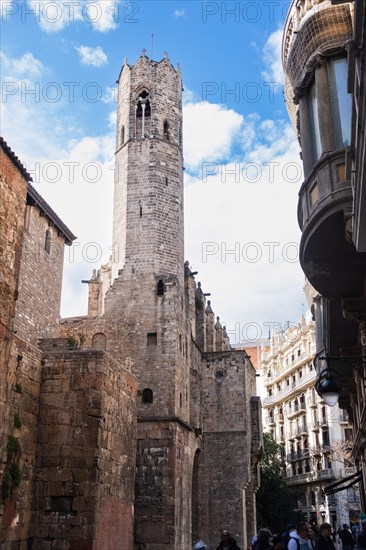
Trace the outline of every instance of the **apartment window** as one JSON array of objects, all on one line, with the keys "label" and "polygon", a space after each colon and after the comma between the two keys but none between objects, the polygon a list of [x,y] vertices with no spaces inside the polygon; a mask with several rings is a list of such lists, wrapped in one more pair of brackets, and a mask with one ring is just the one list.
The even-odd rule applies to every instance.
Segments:
[{"label": "apartment window", "polygon": [[351,429],[346,429],[344,430],[345,436],[345,440],[348,441],[353,441],[353,430]]},{"label": "apartment window", "polygon": [[351,113],[352,109],[351,94],[348,94],[347,90],[348,68],[347,60],[344,58],[331,60],[328,66],[328,75],[330,90],[330,96],[332,104],[334,123],[334,130],[337,147],[346,147],[350,145],[351,121]]},{"label": "apartment window", "polygon": [[302,370],[300,370],[299,373],[299,378],[302,378],[303,372],[302,374]]},{"label": "apartment window", "polygon": [[289,386],[290,384],[290,380],[288,377],[286,380],[286,385]]},{"label": "apartment window", "polygon": [[313,156],[315,161],[318,161],[322,153],[322,148],[320,135],[320,131],[318,109],[318,96],[316,83],[314,82],[310,89],[309,98],[309,107],[311,128],[313,151]]},{"label": "apartment window", "polygon": [[345,163],[341,163],[336,165],[337,178],[337,182],[342,182],[346,180],[346,168]]},{"label": "apartment window", "polygon": [[319,198],[319,194],[318,185],[316,181],[313,186],[311,188],[309,192],[310,204],[312,207],[318,202]]}]

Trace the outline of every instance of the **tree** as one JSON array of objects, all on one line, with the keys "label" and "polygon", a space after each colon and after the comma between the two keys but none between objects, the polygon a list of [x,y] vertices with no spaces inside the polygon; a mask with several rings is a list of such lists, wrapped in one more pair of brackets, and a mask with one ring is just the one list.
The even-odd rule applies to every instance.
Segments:
[{"label": "tree", "polygon": [[287,486],[284,477],[284,462],[281,454],[282,448],[269,433],[263,433],[264,448],[260,471],[261,485],[257,495],[257,522],[259,527],[266,527],[270,529],[272,533],[282,533],[289,522],[296,522],[304,520],[304,515],[298,510],[297,501],[300,496],[299,491],[293,488]]}]

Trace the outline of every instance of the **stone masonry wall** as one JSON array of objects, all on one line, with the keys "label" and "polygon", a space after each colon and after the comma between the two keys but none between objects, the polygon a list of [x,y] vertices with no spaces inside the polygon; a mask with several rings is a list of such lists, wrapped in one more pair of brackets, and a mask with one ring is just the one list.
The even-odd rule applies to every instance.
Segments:
[{"label": "stone masonry wall", "polygon": [[6,388],[6,406],[2,408],[2,422],[0,463],[3,468],[0,507],[0,547],[4,550],[12,550],[16,548],[26,548],[30,523],[30,513],[32,501],[39,406],[42,355],[40,350],[13,335],[10,356],[7,365],[7,371],[5,380],[1,380],[1,384]]},{"label": "stone masonry wall", "polygon": [[[28,206],[29,212],[29,224],[24,231],[24,235],[20,269],[19,290],[19,298],[16,308],[14,326],[18,334],[22,339],[35,343],[37,338],[57,336],[58,331],[58,324],[60,317],[60,307],[64,250],[64,237],[58,235],[57,229],[49,224],[47,217],[43,216],[39,208],[35,206]],[[50,233],[51,239],[51,245],[49,254],[45,249],[45,237],[47,229]]]},{"label": "stone masonry wall", "polygon": [[251,476],[251,412],[250,399],[254,395],[255,371],[245,353],[240,351],[208,353],[203,354],[204,363],[202,368],[203,384],[203,407],[204,413],[203,436],[203,451],[199,467],[199,475],[201,479],[199,512],[201,528],[200,535],[210,546],[215,547],[220,539],[220,530],[228,529],[238,541],[239,546],[243,547],[247,527],[247,510],[243,501],[244,491],[250,482]]},{"label": "stone masonry wall", "polygon": [[31,535],[34,547],[38,549],[73,550],[102,550],[121,549],[132,550],[133,532],[133,510],[136,440],[136,387],[134,377],[109,357],[103,351],[70,349],[70,341],[60,340],[43,341],[44,354],[38,435],[35,492],[33,507]]}]

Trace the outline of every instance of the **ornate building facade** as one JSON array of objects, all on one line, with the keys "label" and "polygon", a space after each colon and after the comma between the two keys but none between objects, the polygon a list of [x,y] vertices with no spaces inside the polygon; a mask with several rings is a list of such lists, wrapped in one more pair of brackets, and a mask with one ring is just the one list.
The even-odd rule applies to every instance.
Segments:
[{"label": "ornate building facade", "polygon": [[333,403],[339,399],[339,406],[347,411],[354,428],[353,455],[359,468],[348,484],[360,482],[361,511],[365,512],[365,473],[366,425],[365,390],[366,254],[365,179],[364,175],[365,143],[364,133],[365,123],[365,5],[363,0],[293,0],[285,25],[282,52],[288,110],[300,142],[305,178],[299,193],[298,219],[302,234],[300,246],[300,262],[307,278],[315,289],[313,311],[317,327],[317,390],[324,397],[332,390]]},{"label": "ornate building facade", "polygon": [[271,433],[276,441],[282,448],[282,454],[285,464],[285,476],[287,485],[297,487],[302,493],[299,502],[299,507],[310,523],[319,524],[326,520],[335,528],[358,519],[360,511],[358,488],[353,487],[333,495],[326,496],[326,489],[330,484],[339,482],[356,472],[356,467],[351,463],[349,449],[353,443],[353,430],[346,411],[339,409],[338,405],[332,409],[328,408],[315,391],[316,372],[313,363],[316,352],[315,323],[308,314],[297,326],[292,326],[273,335],[270,341],[270,350],[262,352],[261,369],[261,378],[266,394],[263,400],[263,425],[265,430]]},{"label": "ornate building facade", "polygon": [[[245,547],[256,530],[255,493],[258,487],[258,463],[261,451],[261,425],[260,400],[256,396],[255,371],[246,352],[232,350],[224,327],[220,325],[188,262],[184,262],[182,118],[182,83],[180,70],[173,67],[167,56],[159,63],[148,58],[144,51],[135,65],[124,64],[118,82],[118,99],[113,232],[113,257],[90,278],[88,315],[61,320],[55,319],[56,303],[49,299],[45,326],[39,323],[32,310],[45,298],[40,291],[44,276],[34,280],[24,264],[24,285],[19,284],[18,312],[13,324],[38,355],[34,410],[40,421],[34,425],[34,444],[27,459],[33,466],[27,490],[33,493],[30,509],[19,514],[22,483],[12,485],[9,497],[3,500],[4,550],[11,549],[10,539],[38,549],[49,548],[50,539],[55,548],[113,550],[187,550],[195,539],[202,538],[214,547],[221,529],[228,528]],[[16,439],[23,450],[27,429],[26,418],[14,433],[12,410],[4,434],[2,451],[5,463],[16,463],[23,482],[24,454],[11,452],[9,445]],[[42,254],[62,231],[53,218],[49,233],[29,231],[42,242]],[[16,360],[18,351],[14,350],[14,375],[22,370]],[[37,332],[29,331],[30,325],[39,327]],[[15,518],[22,516],[22,530]],[[36,304],[28,302],[30,293]]]}]

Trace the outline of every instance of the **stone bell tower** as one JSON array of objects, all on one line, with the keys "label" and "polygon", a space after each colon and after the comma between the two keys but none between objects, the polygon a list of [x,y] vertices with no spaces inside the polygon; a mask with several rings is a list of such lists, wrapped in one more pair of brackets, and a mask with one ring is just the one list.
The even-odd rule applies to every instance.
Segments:
[{"label": "stone bell tower", "polygon": [[118,96],[113,240],[114,252],[114,260],[112,270],[112,280],[118,276],[118,271],[125,266],[136,273],[160,272],[182,277],[183,273],[183,193],[182,138],[182,84],[180,70],[173,67],[166,56],[159,64],[147,58],[144,51],[142,55],[133,67],[125,62],[118,83]]},{"label": "stone bell tower", "polygon": [[106,296],[105,315],[108,320],[107,351],[119,361],[130,360],[139,390],[135,517],[135,549],[155,548],[170,550],[186,550],[192,543],[188,539],[191,519],[190,490],[192,461],[188,448],[190,439],[194,440],[189,423],[190,406],[189,369],[190,342],[185,304],[184,272],[182,118],[182,83],[180,70],[173,67],[166,54],[160,63],[149,59],[144,52],[134,65],[124,64],[119,78],[117,122],[114,213],[113,235],[115,256],[112,265],[112,284]]}]

